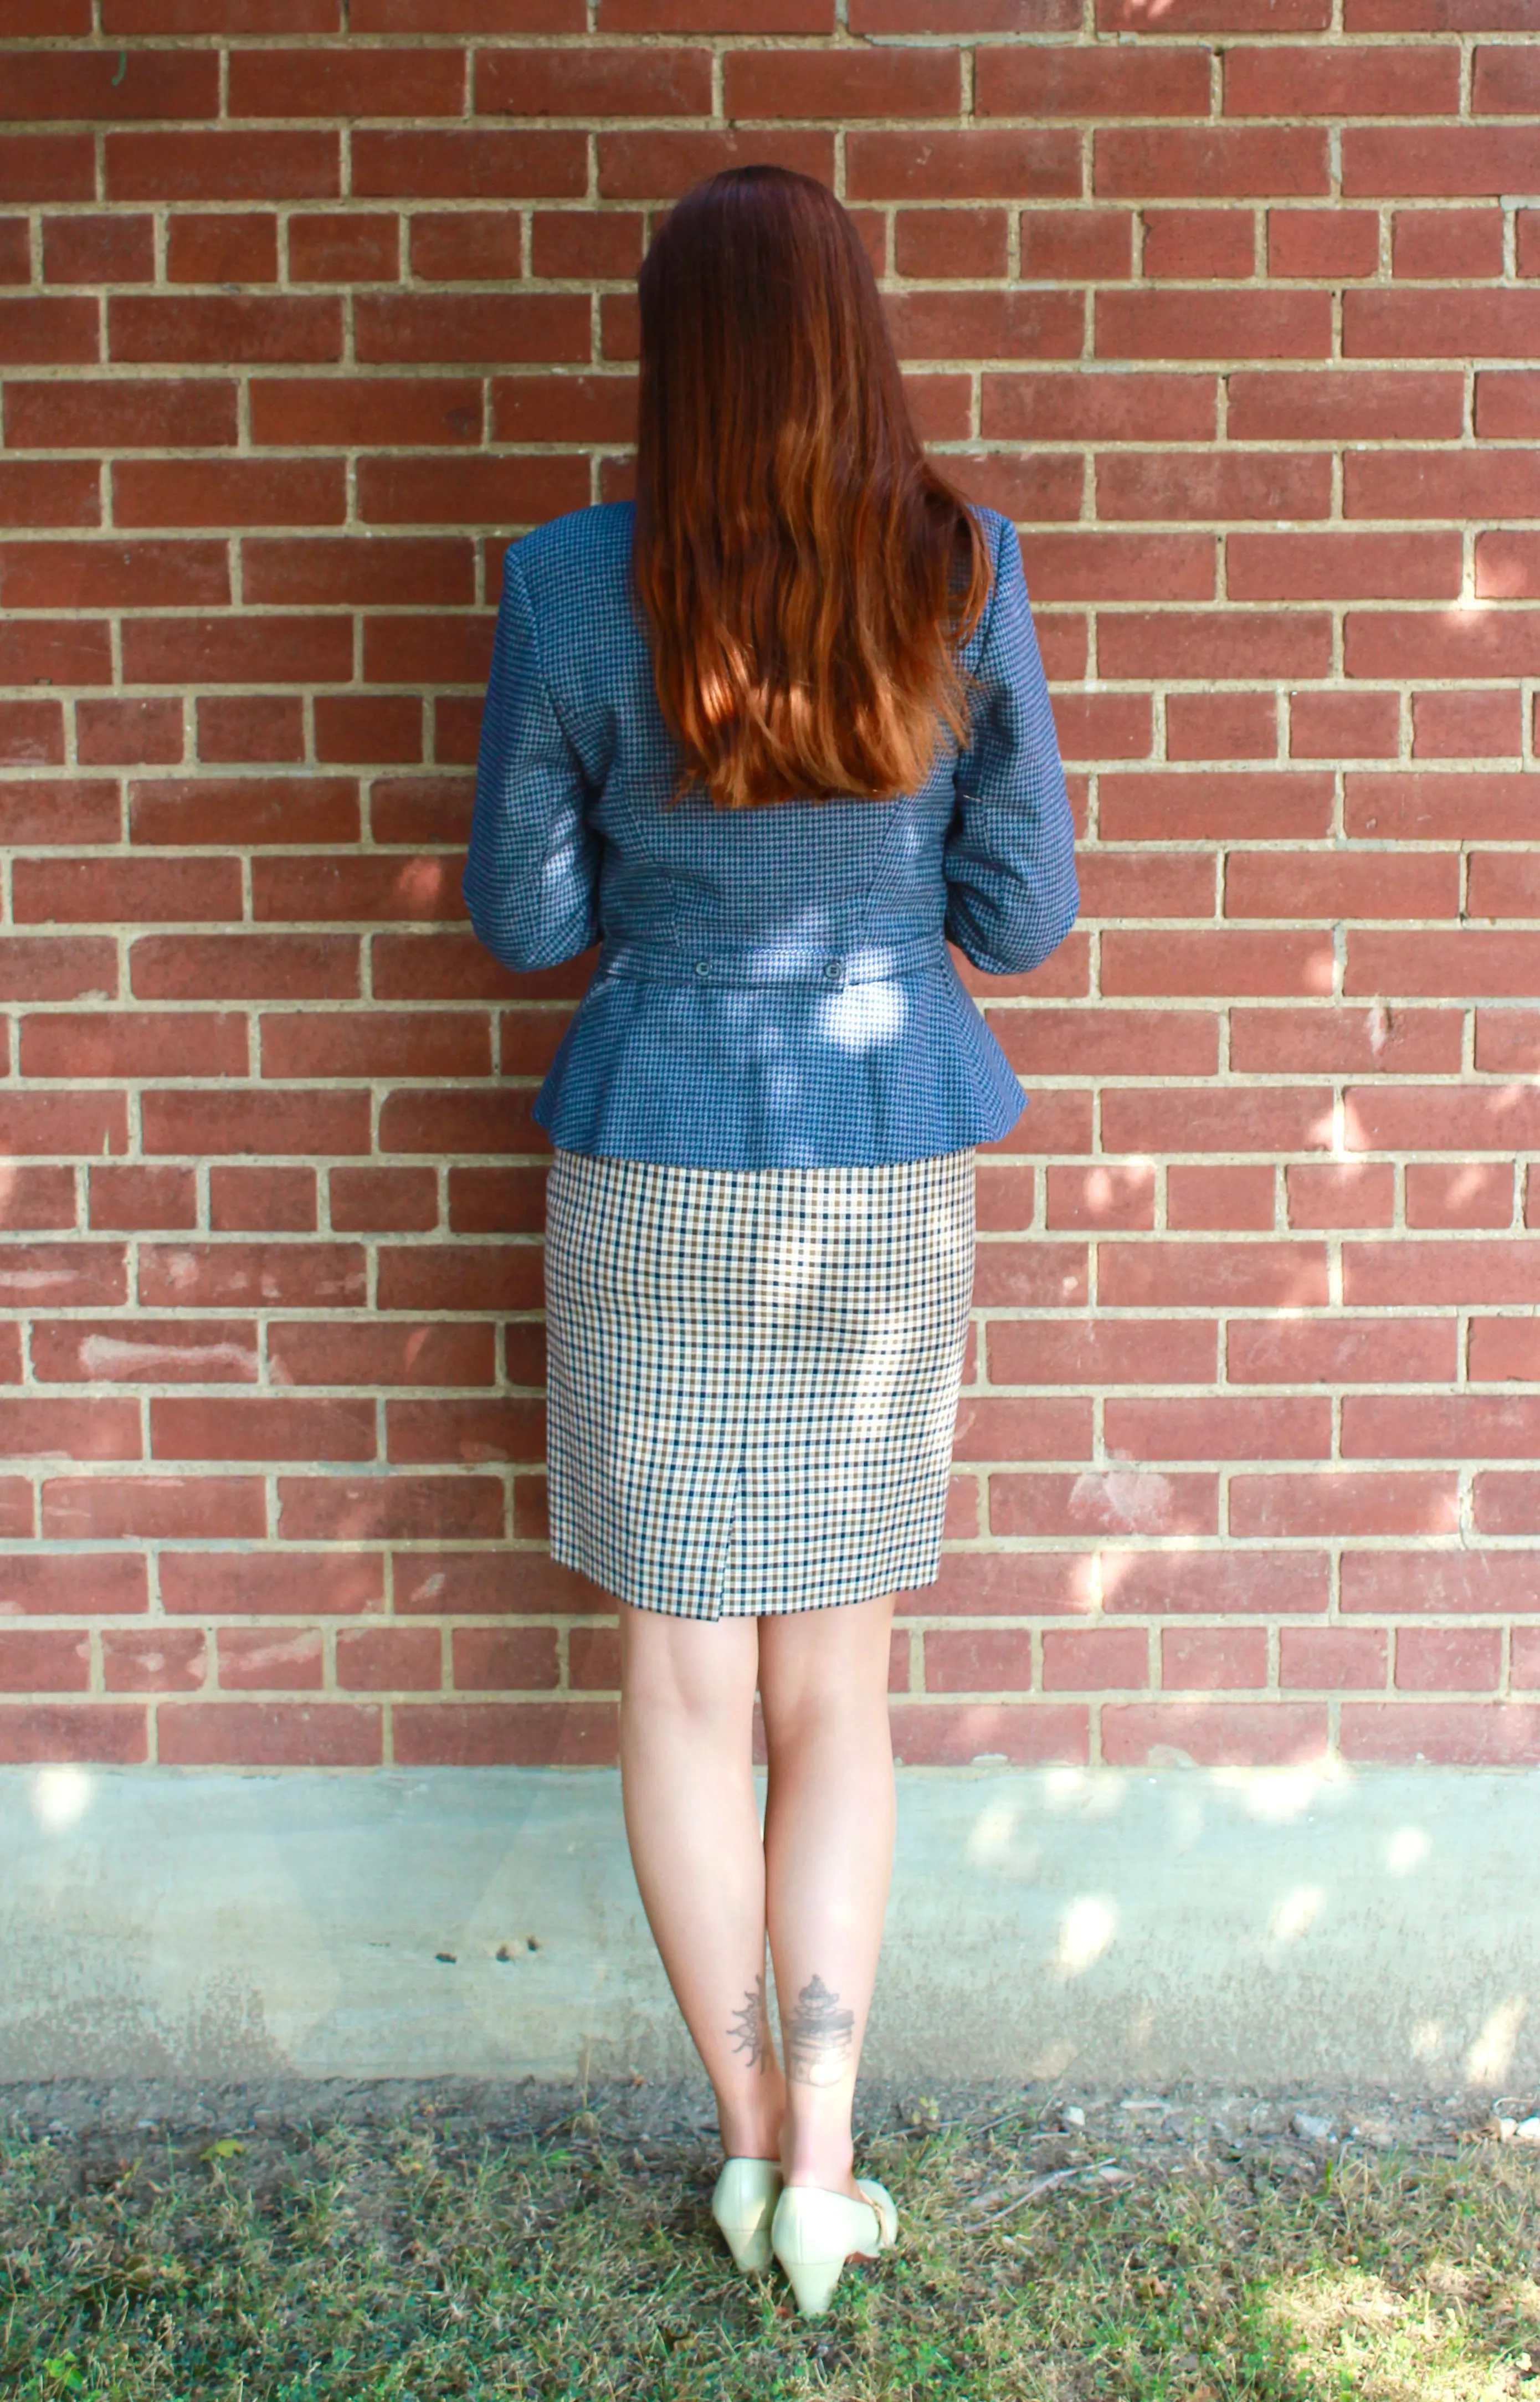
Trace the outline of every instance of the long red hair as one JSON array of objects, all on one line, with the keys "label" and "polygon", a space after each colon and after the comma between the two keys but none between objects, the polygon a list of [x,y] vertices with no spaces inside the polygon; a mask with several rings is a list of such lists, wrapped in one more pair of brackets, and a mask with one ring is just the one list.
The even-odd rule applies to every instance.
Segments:
[{"label": "long red hair", "polygon": [[679,199],[655,232],[639,271],[640,350],[633,584],[648,628],[659,704],[685,760],[671,799],[700,783],[717,808],[742,808],[797,799],[887,799],[916,788],[933,763],[940,719],[966,741],[969,679],[953,653],[983,612],[991,573],[987,536],[968,503],[925,457],[915,435],[871,263],[846,211],[821,182],[778,165],[759,162],[712,174]]}]

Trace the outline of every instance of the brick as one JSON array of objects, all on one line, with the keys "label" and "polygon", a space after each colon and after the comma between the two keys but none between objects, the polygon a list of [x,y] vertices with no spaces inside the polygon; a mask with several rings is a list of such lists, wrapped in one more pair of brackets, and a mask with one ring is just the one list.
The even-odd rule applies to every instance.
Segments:
[{"label": "brick", "polygon": [[356,838],[359,827],[358,793],[351,780],[313,776],[305,778],[206,777],[199,779],[163,779],[130,784],[131,839],[141,846],[217,844],[232,823],[240,824],[242,845],[307,844]]},{"label": "brick", "polygon": [[102,1641],[103,1681],[107,1691],[142,1691],[150,1693],[196,1690],[206,1684],[209,1648],[201,1630],[157,1628],[153,1631],[106,1631]]},{"label": "brick", "polygon": [[1475,352],[1493,356],[1530,357],[1540,344],[1540,291],[1522,289],[1480,290],[1465,287],[1418,291],[1354,289],[1343,297],[1343,352],[1345,357],[1464,357]]},{"label": "brick", "polygon": [[19,1065],[24,1076],[93,1078],[211,1074],[245,1075],[248,1064],[245,1023],[241,1017],[141,1012],[107,1014],[52,1012],[22,1021]]},{"label": "brick", "polygon": [[1354,1226],[1388,1226],[1394,1222],[1395,1173],[1391,1164],[1292,1162],[1286,1170],[1287,1223],[1294,1229]]},{"label": "brick", "polygon": [[1082,918],[1127,918],[1212,917],[1214,904],[1215,862],[1203,854],[1109,849],[1097,853],[1086,852],[1079,865]]},{"label": "brick", "polygon": [[1208,60],[1200,51],[1092,49],[1070,48],[1011,47],[1004,44],[981,48],[976,54],[975,108],[979,116],[1067,116],[1079,119],[1126,117],[1208,116]]},{"label": "brick", "polygon": [[1018,1475],[997,1472],[990,1477],[990,1525],[996,1537],[1174,1535],[1211,1535],[1217,1531],[1217,1488],[1213,1474],[1164,1474],[1149,1470],[1115,1467],[1105,1470],[1088,1470],[1076,1476],[1042,1472]]},{"label": "brick", "polygon": [[1095,462],[1097,511],[1100,519],[1138,518],[1223,520],[1237,518],[1319,518],[1329,513],[1330,462],[1314,453],[1134,452],[1099,455]]},{"label": "brick", "polygon": [[114,944],[101,940],[25,936],[18,938],[0,938],[0,998],[8,1001],[46,1001],[114,998],[117,988],[117,974]]},{"label": "brick", "polygon": [[1384,1689],[1388,1667],[1388,1636],[1382,1630],[1360,1628],[1288,1628],[1281,1630],[1279,1680],[1281,1687],[1340,1691]]},{"label": "brick", "polygon": [[269,1459],[355,1460],[374,1457],[377,1446],[372,1401],[295,1400],[256,1396],[227,1400],[205,1395],[193,1400],[153,1398],[149,1404],[151,1450],[157,1459],[254,1460]]},{"label": "brick", "polygon": [[1318,933],[1254,933],[1226,929],[1150,933],[1115,930],[1103,936],[1103,991],[1111,998],[1146,994],[1285,995],[1331,991],[1334,963],[1329,938]]},{"label": "brick", "polygon": [[1396,1628],[1395,1683],[1397,1690],[1429,1691],[1494,1691],[1500,1680],[1502,1638],[1500,1629],[1412,1627]]},{"label": "brick", "polygon": [[0,140],[0,200],[35,204],[55,200],[91,200],[95,196],[94,145],[89,133],[10,135]]},{"label": "brick", "polygon": [[13,867],[13,905],[17,923],[198,920],[241,915],[241,863],[232,858],[153,861],[115,857],[71,860],[21,859]]},{"label": "brick", "polygon": [[236,698],[204,695],[197,701],[197,745],[199,761],[209,764],[238,764],[297,762],[304,756],[303,706],[297,696],[248,696]]},{"label": "brick", "polygon": [[[268,1244],[223,1242],[142,1246],[140,1255],[138,1297],[142,1306],[224,1310],[257,1306],[300,1308],[361,1306],[365,1295],[364,1254],[356,1245],[284,1241]],[[114,1292],[100,1298],[119,1299]]]},{"label": "brick", "polygon": [[1325,1458],[1332,1453],[1331,1409],[1328,1397],[1284,1399],[1225,1395],[1217,1398],[1116,1396],[1105,1402],[1106,1441],[1112,1456],[1140,1460]]},{"label": "brick", "polygon": [[[1350,127],[1342,132],[1341,190],[1349,198],[1384,194],[1447,199],[1469,195],[1529,190],[1527,175],[1533,165],[1533,133],[1524,128],[1471,124],[1463,126],[1383,129],[1366,126]],[[1480,297],[1467,294],[1462,297],[1474,303]]]},{"label": "brick", "polygon": [[1235,441],[1281,439],[1291,441],[1457,439],[1462,430],[1463,382],[1454,373],[1372,370],[1332,366],[1311,373],[1240,371],[1229,378],[1229,435]]},{"label": "brick", "polygon": [[[894,259],[899,275],[934,281],[949,277],[998,278],[1006,273],[1008,220],[1003,207],[975,210],[914,208],[897,212],[894,222]],[[1060,233],[1060,212],[1044,213],[1038,217],[1024,214],[1021,222],[1023,246],[1038,234],[1046,245],[1045,272],[1055,271],[1055,261],[1077,260],[1067,270],[1074,279],[1083,271],[1077,262],[1080,254],[1093,257],[1107,247],[1114,272],[1127,272],[1132,245],[1127,218],[1122,219],[1123,238],[1120,251],[1117,217],[1111,213],[1071,212]],[[1121,255],[1125,263],[1120,271],[1117,262]]]},{"label": "brick", "polygon": [[1480,436],[1525,436],[1540,432],[1540,374],[1494,370],[1478,374],[1476,380],[1476,430]]},{"label": "brick", "polygon": [[12,1167],[6,1177],[6,1189],[0,1198],[0,1224],[11,1231],[74,1228],[76,1214],[75,1169],[68,1166]]},{"label": "brick", "polygon": [[[1374,274],[1379,264],[1380,231],[1377,215],[1367,211],[1287,209],[1269,211],[1267,222],[1267,264],[1272,276],[1298,277],[1332,282]],[[1231,53],[1231,71],[1244,54]]]},{"label": "brick", "polygon": [[196,1183],[191,1170],[156,1166],[95,1165],[89,1170],[89,1221],[92,1227],[137,1231],[155,1228],[190,1228],[197,1224]]},{"label": "brick", "polygon": [[[1329,619],[1320,612],[1293,611],[1286,613],[1217,608],[1205,613],[1171,609],[1150,613],[1107,610],[1098,620],[1098,652],[1101,673],[1119,681],[1149,678],[1253,682],[1323,676],[1329,671],[1331,641]],[[1373,673],[1368,665],[1350,671]]]},{"label": "brick", "polygon": [[1349,933],[1345,988],[1348,993],[1404,992],[1422,995],[1478,993],[1517,997],[1533,993],[1540,965],[1540,933],[1508,933],[1468,928],[1457,933],[1431,932],[1423,936],[1354,931]]},{"label": "brick", "polygon": [[1477,1014],[1476,1067],[1482,1071],[1529,1072],[1540,1064],[1540,1015],[1528,1007],[1514,1010],[1480,1009]]},{"label": "brick", "polygon": [[247,1167],[215,1165],[209,1168],[209,1223],[213,1233],[241,1231],[313,1233],[317,1225],[316,1172],[310,1167]]},{"label": "brick", "polygon": [[1458,531],[1443,533],[1231,533],[1226,544],[1228,597],[1237,600],[1336,598],[1451,598],[1459,592],[1462,570],[1462,544]]},{"label": "brick", "polygon": [[393,1711],[395,1759],[401,1765],[454,1764],[462,1766],[518,1763],[539,1765],[612,1764],[616,1755],[615,1705],[612,1703],[399,1703]]},{"label": "brick", "polygon": [[369,1150],[369,1097],[366,1092],[280,1091],[269,1086],[260,1092],[156,1088],[141,1095],[142,1140],[147,1153],[362,1153]]},{"label": "brick", "polygon": [[296,1590],[302,1591],[307,1616],[344,1616],[384,1607],[384,1565],[379,1553],[228,1553],[207,1551],[163,1553],[158,1564],[162,1600],[166,1611],[181,1614],[291,1615]]},{"label": "brick", "polygon": [[1342,1448],[1344,1456],[1402,1458],[1531,1457],[1534,1454],[1536,1434],[1540,1428],[1540,1400],[1518,1396],[1467,1393],[1456,1395],[1356,1395],[1342,1402]]},{"label": "brick", "polygon": [[449,213],[413,217],[409,240],[411,269],[414,277],[443,281],[489,282],[518,278],[522,271],[522,233],[518,216],[506,211]]},{"label": "brick", "polygon": [[452,1638],[454,1685],[461,1691],[537,1690],[557,1684],[556,1631],[541,1627],[492,1629],[471,1627],[454,1629]]},{"label": "brick", "polygon": [[346,515],[345,477],[340,461],[227,460],[212,462],[121,462],[114,471],[115,516],[122,525],[339,524]]},{"label": "brick", "polygon": [[1492,599],[1531,599],[1540,597],[1540,540],[1531,533],[1502,531],[1478,535],[1476,549],[1476,589],[1478,597]]},{"label": "brick", "polygon": [[330,362],[341,357],[342,325],[338,300],[323,296],[252,295],[124,295],[110,297],[108,309],[108,345],[112,359],[132,363],[202,363],[227,366]]},{"label": "brick", "polygon": [[98,1616],[142,1614],[148,1607],[146,1564],[142,1553],[30,1554],[0,1554],[0,1613],[9,1616],[18,1614]]},{"label": "brick", "polygon": [[[184,713],[179,700],[83,700],[76,704],[76,755],[83,765],[178,764],[185,748]],[[116,823],[112,832],[97,835],[96,839],[113,840],[117,836]],[[73,839],[91,839],[89,835],[76,835]],[[118,816],[115,795],[112,816]]]},{"label": "brick", "polygon": [[1029,438],[1112,441],[1203,441],[1212,438],[1216,421],[1216,388],[1213,375],[1184,373],[1134,374],[1088,366],[1056,374],[983,372],[981,378],[981,429],[986,439],[1024,440]]},{"label": "brick", "polygon": [[334,445],[366,448],[400,443],[419,446],[474,444],[481,437],[482,385],[464,377],[421,379],[384,376],[342,378],[305,382],[281,378],[256,380],[252,386],[253,437],[257,444],[278,446]]},{"label": "brick", "polygon": [[1096,354],[1099,358],[1170,359],[1326,358],[1330,346],[1330,301],[1327,293],[1251,290],[1236,288],[1159,292],[1108,290],[1097,296]]},{"label": "brick", "polygon": [[1393,272],[1397,278],[1443,280],[1502,276],[1504,239],[1501,210],[1491,208],[1483,210],[1396,211],[1393,223],[1392,254]]},{"label": "brick", "polygon": [[1493,677],[1532,675],[1540,670],[1540,611],[1517,609],[1502,611],[1350,612],[1345,624],[1345,663],[1349,676],[1465,679],[1490,682]]},{"label": "brick", "polygon": [[1054,697],[1053,711],[1061,755],[1064,759],[1141,758],[1148,756],[1151,742],[1151,712],[1148,699],[1142,696],[1103,695],[1059,695]]},{"label": "brick", "polygon": [[1497,1471],[1476,1474],[1473,1488],[1474,1525],[1480,1533],[1506,1536],[1532,1534],[1540,1529],[1540,1481],[1532,1474]]},{"label": "brick", "polygon": [[1510,1163],[1472,1163],[1456,1166],[1413,1162],[1407,1168],[1406,1223],[1417,1227],[1506,1227],[1512,1222],[1514,1211],[1514,1171]]},{"label": "brick", "polygon": [[62,712],[57,703],[0,702],[0,763],[10,765],[61,765],[64,758]]},{"label": "brick", "polygon": [[488,1475],[448,1474],[369,1478],[281,1476],[278,1481],[279,1534],[285,1542],[499,1538],[504,1533],[504,1499],[502,1480]]},{"label": "brick", "polygon": [[1103,1553],[1100,1565],[1106,1608],[1121,1614],[1148,1613],[1279,1615],[1326,1611],[1328,1594],[1327,1564],[1325,1553],[1244,1552],[1227,1547],[1223,1551],[1147,1552],[1124,1551]]},{"label": "brick", "polygon": [[103,0],[103,33],[140,35],[214,33],[269,35],[281,32],[324,33],[339,30],[338,0]]},{"label": "brick", "polygon": [[34,1375],[42,1382],[254,1383],[258,1371],[255,1326],[249,1320],[170,1320],[138,1318],[131,1319],[71,1319],[34,1325],[31,1346]]},{"label": "brick", "polygon": [[158,1713],[159,1760],[169,1765],[236,1765],[279,1767],[364,1767],[379,1765],[382,1756],[381,1712],[365,1705],[328,1702],[312,1705],[226,1701],[166,1703]]},{"label": "brick", "polygon": [[1149,1680],[1148,1639],[1141,1629],[1104,1629],[1073,1631],[1054,1629],[1042,1636],[1044,1691],[1098,1691],[1145,1688]]},{"label": "brick", "polygon": [[1296,692],[1289,697],[1289,754],[1299,758],[1327,758],[1394,756],[1399,745],[1400,700],[1395,692]]},{"label": "brick", "polygon": [[346,1629],[337,1636],[336,1652],[337,1686],[342,1690],[405,1691],[439,1690],[442,1680],[440,1636],[435,1629],[380,1627]]},{"label": "brick", "polygon": [[[1144,277],[1204,281],[1250,277],[1255,266],[1256,225],[1252,212],[1204,208],[1201,210],[1146,210],[1142,267]],[[1131,53],[1126,62],[1131,68],[1143,63]]]},{"label": "brick", "polygon": [[1521,697],[1516,692],[1499,688],[1491,690],[1422,692],[1413,696],[1413,754],[1417,757],[1517,757],[1522,745]]},{"label": "brick", "polygon": [[991,1380],[996,1385],[1083,1384],[1094,1386],[1213,1382],[1216,1363],[1216,1330],[1212,1323],[1153,1319],[1136,1323],[1094,1319],[1073,1325],[1040,1318],[1033,1322],[993,1320],[988,1324],[988,1353]]},{"label": "brick", "polygon": [[1311,48],[1231,48],[1225,58],[1225,113],[1231,117],[1418,117],[1457,113],[1460,104],[1459,57],[1451,48],[1415,47],[1395,49],[1378,46],[1356,48],[1337,44]]},{"label": "brick", "polygon": [[282,1630],[220,1628],[217,1637],[218,1679],[221,1690],[320,1690],[323,1681],[323,1638],[318,1631],[286,1628]]},{"label": "brick", "polygon": [[1540,452],[1471,449],[1464,451],[1411,450],[1354,451],[1344,461],[1344,513],[1349,518],[1540,518]]},{"label": "brick", "polygon": [[48,1705],[11,1707],[0,1713],[0,1758],[11,1763],[82,1761],[123,1765],[144,1761],[147,1754],[145,1718],[142,1708],[92,1702],[81,1705]]},{"label": "brick", "polygon": [[1054,1167],[1049,1169],[1046,1222],[1052,1231],[1093,1228],[1101,1230],[1149,1231],[1154,1223],[1154,1173],[1151,1167],[1111,1165],[1084,1170]]},{"label": "brick", "polygon": [[1167,1240],[1157,1245],[1104,1241],[1100,1248],[1098,1297],[1103,1308],[1193,1307],[1324,1307],[1328,1298],[1325,1246],[1284,1241],[1238,1240],[1198,1243]]},{"label": "brick", "polygon": [[174,1539],[206,1538],[261,1539],[266,1531],[263,1484],[260,1479],[208,1476],[180,1477],[145,1474],[134,1477],[50,1478],[42,1486],[42,1526],[45,1537],[59,1539]]},{"label": "brick", "polygon": [[885,308],[895,346],[901,358],[918,360],[978,356],[1034,355],[1052,358],[1079,357],[1083,344],[1083,302],[1078,294],[1012,290],[997,292],[963,290],[942,294],[914,291],[890,295]]},{"label": "brick", "polygon": [[404,1322],[362,1327],[342,1322],[274,1325],[268,1335],[269,1373],[273,1383],[332,1386],[483,1387],[492,1384],[495,1373],[493,1329],[486,1326]]},{"label": "brick", "polygon": [[1412,1241],[1349,1244],[1342,1246],[1343,1298],[1350,1306],[1527,1305],[1540,1298],[1540,1246],[1511,1235],[1489,1243],[1471,1237],[1444,1242],[1430,1236]]},{"label": "brick", "polygon": [[592,275],[604,278],[634,279],[641,255],[641,215],[613,210],[601,214],[583,210],[543,212],[537,209],[531,213],[529,272],[538,277]]},{"label": "brick", "polygon": [[278,273],[277,218],[270,214],[239,214],[223,212],[210,215],[175,214],[169,221],[166,273],[171,283],[273,283]]},{"label": "brick", "polygon": [[154,604],[178,600],[189,603],[222,603],[228,599],[228,574],[223,545],[193,542],[124,542],[109,540],[36,541],[0,545],[0,594],[7,608],[31,610],[61,606],[82,609]]},{"label": "brick", "polygon": [[[1263,1628],[1202,1629],[1178,1627],[1163,1629],[1161,1636],[1161,1683],[1164,1689],[1177,1691],[1233,1691],[1267,1685],[1267,1636]],[[1311,1640],[1309,1631],[1299,1630],[1297,1639]]]},{"label": "brick", "polygon": [[12,449],[113,449],[160,446],[206,448],[233,443],[237,437],[236,386],[228,381],[145,381],[118,376],[107,383],[74,380],[68,385],[7,379],[4,399],[6,441]]},{"label": "brick", "polygon": [[1281,1701],[1254,1704],[1176,1703],[1108,1704],[1102,1712],[1103,1758],[1111,1765],[1146,1766],[1180,1762],[1209,1766],[1238,1764],[1280,1765],[1313,1761],[1327,1753],[1327,1716],[1324,1704]]},{"label": "brick", "polygon": [[1166,702],[1166,755],[1169,760],[1201,759],[1275,758],[1278,751],[1278,717],[1276,702],[1272,694],[1171,694]]},{"label": "brick", "polygon": [[353,191],[360,198],[406,197],[415,200],[450,198],[551,199],[582,197],[585,183],[585,137],[578,131],[481,129],[470,130],[362,130],[352,137]]},{"label": "brick", "polygon": [[846,136],[847,190],[855,200],[970,199],[1081,198],[1082,185],[1078,136],[1058,128],[1008,130],[987,127],[962,132],[939,128],[924,133],[855,131]]},{"label": "brick", "polygon": [[1231,1482],[1230,1531],[1233,1537],[1291,1537],[1313,1535],[1440,1535],[1453,1532],[1458,1519],[1458,1487],[1454,1473],[1375,1471],[1333,1469],[1303,1472],[1236,1475]]},{"label": "brick", "polygon": [[[155,280],[154,220],[149,214],[47,217],[43,222],[43,266],[45,281],[50,284],[89,284],[151,283]],[[30,265],[23,264],[21,271],[6,279],[19,283],[31,282]]]},{"label": "brick", "polygon": [[461,113],[466,96],[465,55],[458,48],[367,49],[355,45],[344,49],[303,48],[295,50],[233,49],[229,58],[228,113],[232,118],[341,117],[345,118],[457,117]]},{"label": "brick", "polygon": [[295,214],[289,219],[287,232],[289,279],[295,283],[394,282],[400,274],[400,222],[393,214],[350,213]]},{"label": "brick", "polygon": [[273,614],[242,621],[214,617],[142,618],[127,621],[121,630],[125,678],[134,683],[187,685],[206,683],[264,684],[275,682],[346,682],[352,670],[352,628],[348,621]]},{"label": "brick", "polygon": [[1167,1224],[1176,1233],[1204,1230],[1272,1232],[1277,1211],[1276,1179],[1272,1166],[1194,1166],[1174,1164],[1167,1172]]},{"label": "brick", "polygon": [[1514,1703],[1467,1704],[1393,1704],[1350,1703],[1342,1704],[1341,1742],[1343,1759],[1394,1764],[1428,1760],[1467,1765],[1529,1766],[1540,1760],[1540,1710]]},{"label": "brick", "polygon": [[1352,837],[1376,837],[1382,840],[1524,841],[1531,828],[1529,779],[1520,774],[1424,773],[1412,774],[1349,773],[1346,779],[1345,831]]},{"label": "brick", "polygon": [[[501,1234],[543,1232],[545,1216],[545,1171],[543,1167],[451,1167],[448,1176],[450,1225],[455,1231]],[[393,1180],[414,1182],[431,1171],[406,1169],[382,1171]]]},{"label": "brick", "polygon": [[331,1223],[336,1231],[432,1231],[438,1223],[437,1179],[432,1168],[363,1168],[337,1166],[329,1175]]},{"label": "brick", "polygon": [[1227,858],[1224,909],[1228,918],[1452,918],[1460,912],[1459,860],[1414,852],[1398,858],[1382,852],[1272,851],[1234,850]]},{"label": "brick", "polygon": [[[1129,211],[1060,208],[1023,211],[1017,223],[1021,275],[1034,279],[1060,279],[1073,282],[1116,280],[1131,275],[1133,218]],[[1004,268],[947,261],[938,246],[931,249],[929,265],[903,267],[901,242],[900,272],[941,274],[1000,274]],[[956,211],[929,213],[907,211],[897,218],[901,233],[918,218],[939,225],[956,222]]]}]

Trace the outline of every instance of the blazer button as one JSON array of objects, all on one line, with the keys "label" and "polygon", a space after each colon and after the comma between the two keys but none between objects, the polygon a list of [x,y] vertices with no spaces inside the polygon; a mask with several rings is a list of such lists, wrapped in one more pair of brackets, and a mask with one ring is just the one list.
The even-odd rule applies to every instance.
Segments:
[{"label": "blazer button", "polygon": [[703,979],[708,977],[711,971],[711,962],[708,958],[696,960],[694,967],[694,973],[697,978]]},{"label": "blazer button", "polygon": [[826,978],[832,982],[837,982],[843,977],[845,963],[842,959],[835,958],[828,960],[825,965],[824,972]]}]

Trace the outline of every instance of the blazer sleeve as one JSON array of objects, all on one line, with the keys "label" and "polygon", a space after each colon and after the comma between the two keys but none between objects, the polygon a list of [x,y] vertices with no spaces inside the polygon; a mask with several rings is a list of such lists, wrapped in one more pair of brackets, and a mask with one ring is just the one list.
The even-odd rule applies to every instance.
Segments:
[{"label": "blazer sleeve", "polygon": [[1062,942],[1076,919],[1079,899],[1074,855],[1074,831],[1046,683],[1031,617],[1019,543],[1013,526],[1006,519],[997,558],[987,622],[977,662],[971,736],[954,770],[957,801],[942,853],[947,893],[944,931],[976,967],[992,973],[1024,973],[1037,966]]},{"label": "blazer sleeve", "polygon": [[507,967],[525,970],[559,964],[584,951],[600,934],[598,892],[601,845],[584,817],[585,782],[580,758],[557,714],[540,659],[535,613],[513,547],[505,565],[481,737],[472,827],[462,890],[477,937]]}]

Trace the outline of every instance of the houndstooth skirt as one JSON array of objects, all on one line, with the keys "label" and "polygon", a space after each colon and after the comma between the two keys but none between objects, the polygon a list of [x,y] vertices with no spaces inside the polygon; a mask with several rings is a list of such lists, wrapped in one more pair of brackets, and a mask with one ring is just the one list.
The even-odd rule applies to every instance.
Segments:
[{"label": "houndstooth skirt", "polygon": [[706,1169],[557,1151],[547,1179],[545,1266],[551,1553],[629,1604],[700,1620],[792,1611],[853,1602],[936,1581],[972,1284],[976,1221],[972,1148],[900,1163],[819,1168]]}]

